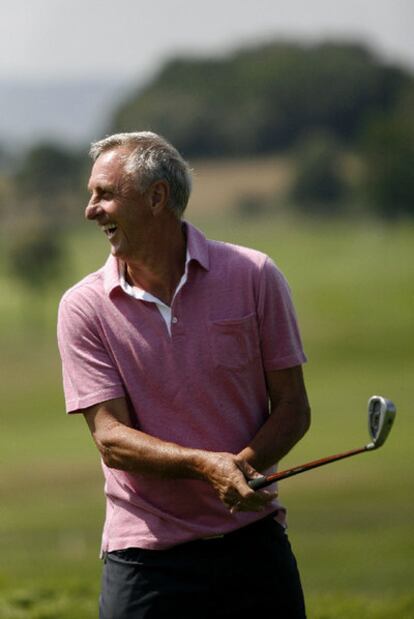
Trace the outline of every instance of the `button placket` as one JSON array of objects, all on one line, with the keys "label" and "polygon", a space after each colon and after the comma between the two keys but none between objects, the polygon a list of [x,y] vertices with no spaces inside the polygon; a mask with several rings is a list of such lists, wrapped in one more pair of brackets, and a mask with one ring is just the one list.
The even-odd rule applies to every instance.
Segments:
[{"label": "button placket", "polygon": [[171,329],[172,335],[178,335],[181,331],[183,327],[182,320],[181,310],[180,295],[181,291],[179,291],[178,295],[174,298],[171,307]]}]

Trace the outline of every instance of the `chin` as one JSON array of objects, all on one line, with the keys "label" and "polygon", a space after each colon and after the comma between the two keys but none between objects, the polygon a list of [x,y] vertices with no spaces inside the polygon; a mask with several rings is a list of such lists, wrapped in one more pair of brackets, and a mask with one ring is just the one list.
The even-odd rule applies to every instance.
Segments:
[{"label": "chin", "polygon": [[122,257],[122,252],[120,248],[113,245],[111,245],[110,250],[112,255],[117,258],[121,259]]},{"label": "chin", "polygon": [[128,257],[128,253],[124,250],[123,251],[122,247],[111,245],[111,255],[120,260],[126,261]]}]

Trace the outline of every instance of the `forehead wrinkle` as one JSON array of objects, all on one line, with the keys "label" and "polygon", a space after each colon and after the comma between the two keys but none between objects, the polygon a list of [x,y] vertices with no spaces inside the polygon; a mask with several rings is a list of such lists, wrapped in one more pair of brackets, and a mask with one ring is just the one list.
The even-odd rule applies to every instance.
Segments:
[{"label": "forehead wrinkle", "polygon": [[94,163],[88,185],[88,190],[92,195],[95,191],[98,195],[108,191],[122,197],[128,197],[131,191],[134,192],[138,190],[134,181],[126,171],[126,163],[131,154],[130,149],[122,148],[116,148],[104,152],[98,157]]},{"label": "forehead wrinkle", "polygon": [[122,166],[120,170],[116,169],[115,170],[110,166],[110,162],[102,162],[101,164],[102,168],[98,168],[97,172],[95,165],[90,177],[88,184],[88,188],[91,192],[92,188],[98,191],[106,191],[119,192],[124,180],[122,172]]}]

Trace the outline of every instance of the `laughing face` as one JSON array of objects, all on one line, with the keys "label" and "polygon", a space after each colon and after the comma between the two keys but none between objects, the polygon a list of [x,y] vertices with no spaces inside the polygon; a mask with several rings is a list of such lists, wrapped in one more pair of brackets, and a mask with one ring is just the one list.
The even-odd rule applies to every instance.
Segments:
[{"label": "laughing face", "polygon": [[147,193],[138,191],[131,180],[125,175],[124,166],[125,158],[129,153],[127,149],[118,148],[102,153],[94,163],[88,185],[91,196],[85,211],[85,217],[96,222],[107,237],[111,245],[111,251],[113,255],[125,261],[132,260],[138,257],[142,251],[152,218],[150,203]]}]

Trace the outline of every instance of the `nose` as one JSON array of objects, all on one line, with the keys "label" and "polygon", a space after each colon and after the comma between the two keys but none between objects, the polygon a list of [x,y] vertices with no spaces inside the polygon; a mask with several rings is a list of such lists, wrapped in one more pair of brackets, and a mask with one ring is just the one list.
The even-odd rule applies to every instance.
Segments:
[{"label": "nose", "polygon": [[97,218],[102,210],[98,201],[92,196],[87,205],[85,209],[85,218],[89,220],[93,220]]}]

